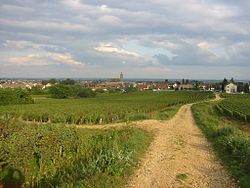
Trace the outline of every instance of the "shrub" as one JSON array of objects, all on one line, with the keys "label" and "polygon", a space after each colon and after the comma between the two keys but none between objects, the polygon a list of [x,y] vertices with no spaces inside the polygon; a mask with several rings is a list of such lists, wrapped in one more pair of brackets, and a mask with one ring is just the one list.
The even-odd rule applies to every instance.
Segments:
[{"label": "shrub", "polygon": [[76,85],[67,85],[57,84],[59,85],[55,85],[49,88],[49,93],[50,93],[52,98],[65,99],[63,98],[74,97],[81,97],[79,98],[91,97],[95,96],[95,94],[91,89],[80,87],[82,86]]},{"label": "shrub", "polygon": [[61,99],[66,98],[70,96],[70,92],[69,87],[66,87],[68,86],[58,84],[58,85],[51,86],[49,89],[49,93],[50,93],[52,98],[56,98]]},{"label": "shrub", "polygon": [[29,104],[34,103],[34,101],[31,97],[29,93],[27,91],[20,88],[18,89],[0,89],[0,105],[18,104]]}]

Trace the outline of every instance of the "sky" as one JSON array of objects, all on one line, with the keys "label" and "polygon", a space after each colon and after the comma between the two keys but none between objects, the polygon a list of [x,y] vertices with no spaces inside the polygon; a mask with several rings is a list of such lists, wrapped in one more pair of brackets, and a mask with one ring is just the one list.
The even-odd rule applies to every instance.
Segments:
[{"label": "sky", "polygon": [[63,78],[117,78],[122,71],[125,78],[150,78],[179,79],[183,78],[190,79],[217,79],[230,78],[250,80],[250,0],[131,0],[122,1],[114,0],[4,0],[0,0],[0,77]]}]

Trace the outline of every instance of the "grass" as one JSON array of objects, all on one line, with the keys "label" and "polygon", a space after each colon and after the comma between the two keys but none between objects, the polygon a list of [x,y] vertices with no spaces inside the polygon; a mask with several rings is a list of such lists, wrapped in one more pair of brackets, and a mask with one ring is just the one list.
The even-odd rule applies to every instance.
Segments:
[{"label": "grass", "polygon": [[188,177],[189,176],[185,173],[180,173],[182,174],[177,174],[176,177],[177,180],[181,181],[185,181]]},{"label": "grass", "polygon": [[197,124],[212,144],[219,157],[225,166],[231,173],[232,175],[237,181],[241,187],[246,188],[250,187],[250,138],[244,134],[240,131],[239,127],[241,123],[234,120],[229,119],[219,113],[217,108],[215,107],[218,102],[212,102],[208,103],[204,103],[196,104],[192,106],[192,110]]},{"label": "grass", "polygon": [[11,120],[8,122],[0,120],[0,182],[5,183],[11,183],[22,182],[25,187],[118,187],[125,184],[128,177],[139,164],[139,158],[147,149],[153,137],[152,133],[150,133],[138,128],[125,127],[121,128],[105,130],[99,130],[79,129],[67,127],[60,125],[49,124],[45,125],[25,124],[21,122]]}]

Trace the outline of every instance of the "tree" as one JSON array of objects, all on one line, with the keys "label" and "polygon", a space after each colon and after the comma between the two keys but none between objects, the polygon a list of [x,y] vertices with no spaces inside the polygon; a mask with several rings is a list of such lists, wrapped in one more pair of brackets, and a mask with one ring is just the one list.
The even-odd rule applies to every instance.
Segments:
[{"label": "tree", "polygon": [[239,92],[243,92],[244,90],[244,83],[243,82],[239,82],[235,85],[237,85],[237,91]]},{"label": "tree", "polygon": [[49,88],[49,92],[51,95],[51,97],[56,98],[57,98],[61,99],[66,98],[70,96],[70,91],[68,87],[64,85],[59,84],[57,85],[52,86]]},{"label": "tree", "polygon": [[232,78],[231,77],[230,83],[235,83],[234,79]]},{"label": "tree", "polygon": [[34,86],[28,91],[33,95],[40,95],[45,93],[42,89],[42,88],[38,86]]},{"label": "tree", "polygon": [[222,88],[221,89],[223,93],[224,91],[224,89],[227,84],[228,84],[228,81],[225,77],[222,83]]},{"label": "tree", "polygon": [[60,84],[67,85],[74,85],[75,84],[75,80],[74,80],[67,78],[66,80],[62,80],[60,83]]},{"label": "tree", "polygon": [[134,84],[132,84],[128,85],[125,89],[125,91],[130,92],[136,92],[137,90],[137,88],[132,85]]},{"label": "tree", "polygon": [[244,93],[249,93],[249,85],[250,84],[246,83],[244,85]]},{"label": "tree", "polygon": [[93,97],[97,94],[91,90],[92,89],[84,88],[82,86],[78,85],[68,85],[56,84],[58,85],[51,86],[49,89],[49,93],[50,93],[52,98],[55,98],[62,99],[70,97],[77,98]]},{"label": "tree", "polygon": [[97,94],[90,89],[86,88],[81,88],[81,90],[77,93],[77,97],[84,98],[89,97],[93,97]]},{"label": "tree", "polygon": [[184,84],[185,83],[185,79],[183,78],[181,83]]},{"label": "tree", "polygon": [[57,83],[57,80],[53,78],[52,79],[46,80],[42,80],[41,84],[42,82],[42,86],[43,85],[49,84],[47,83],[53,84]]}]

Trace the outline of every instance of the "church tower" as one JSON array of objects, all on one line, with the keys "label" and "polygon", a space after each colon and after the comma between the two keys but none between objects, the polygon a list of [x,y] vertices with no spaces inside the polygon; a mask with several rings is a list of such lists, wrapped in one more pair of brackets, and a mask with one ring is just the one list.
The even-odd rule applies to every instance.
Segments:
[{"label": "church tower", "polygon": [[120,82],[124,83],[123,82],[123,73],[121,71],[120,76]]}]

